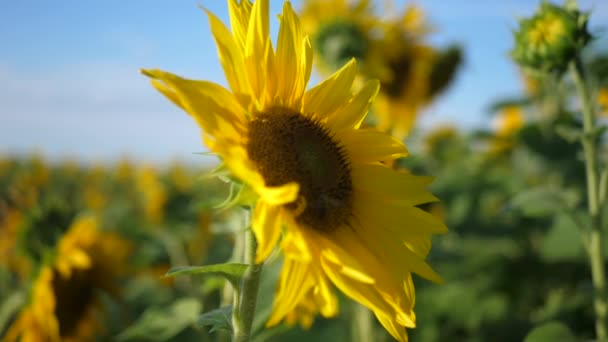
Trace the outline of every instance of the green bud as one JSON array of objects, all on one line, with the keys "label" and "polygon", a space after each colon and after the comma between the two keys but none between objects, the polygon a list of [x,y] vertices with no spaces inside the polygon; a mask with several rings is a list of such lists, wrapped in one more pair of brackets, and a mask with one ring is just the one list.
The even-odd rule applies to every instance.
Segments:
[{"label": "green bud", "polygon": [[338,69],[353,58],[361,59],[366,55],[369,44],[368,39],[364,32],[355,23],[341,19],[337,19],[332,21],[322,24],[317,33],[313,38],[313,46],[322,59],[325,64],[334,69]]},{"label": "green bud", "polygon": [[512,58],[521,65],[530,69],[543,72],[550,71],[564,71],[571,60],[576,57],[592,36],[587,31],[588,14],[571,8],[567,9],[544,1],[534,16],[520,21],[518,30],[514,32],[516,46],[511,52]]}]

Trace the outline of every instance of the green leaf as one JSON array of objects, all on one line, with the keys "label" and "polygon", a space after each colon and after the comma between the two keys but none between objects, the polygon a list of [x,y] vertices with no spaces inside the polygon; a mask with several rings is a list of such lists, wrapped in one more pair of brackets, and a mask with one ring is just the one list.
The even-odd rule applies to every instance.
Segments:
[{"label": "green leaf", "polygon": [[546,217],[561,212],[565,209],[572,209],[579,203],[580,199],[578,192],[571,190],[567,190],[549,187],[540,187],[521,192],[511,200],[511,205],[515,208],[521,210],[524,216],[531,217]]},{"label": "green leaf", "polygon": [[232,305],[218,308],[202,314],[197,321],[197,325],[202,326],[211,326],[209,332],[211,333],[220,330],[224,330],[232,332],[232,313],[233,309]]},{"label": "green leaf", "polygon": [[143,340],[152,341],[166,341],[175,336],[188,327],[196,323],[198,317],[201,310],[201,305],[197,299],[191,298],[185,298],[176,301],[168,307],[158,308],[151,308],[145,311],[140,318],[131,326],[117,336],[117,340],[122,341],[139,341]]},{"label": "green leaf", "polygon": [[201,266],[180,266],[171,268],[164,277],[172,277],[184,275],[191,275],[204,274],[224,277],[227,280],[232,284],[234,288],[238,288],[241,278],[249,266],[250,265],[235,263],[226,263],[222,264]]},{"label": "green leaf", "polygon": [[[547,233],[543,240],[540,250],[541,257],[545,260],[551,262],[556,262],[579,261],[584,260],[585,255],[580,235],[580,227],[577,227],[577,224],[588,224],[586,215],[578,213],[558,213],[554,220],[552,227]],[[573,221],[573,215],[577,215],[579,222]]]},{"label": "green leaf", "polygon": [[539,326],[535,328],[525,337],[524,342],[551,342],[555,341],[566,342],[572,342],[577,341],[575,337],[568,327],[562,323],[555,321],[550,321]]},{"label": "green leaf", "polygon": [[569,142],[572,143],[579,141],[581,138],[583,133],[581,129],[577,127],[575,127],[568,125],[562,124],[558,124],[555,129],[557,134]]},{"label": "green leaf", "polygon": [[25,291],[21,290],[17,290],[8,296],[2,302],[0,306],[0,334],[4,329],[4,328],[9,321],[25,303],[26,299]]}]

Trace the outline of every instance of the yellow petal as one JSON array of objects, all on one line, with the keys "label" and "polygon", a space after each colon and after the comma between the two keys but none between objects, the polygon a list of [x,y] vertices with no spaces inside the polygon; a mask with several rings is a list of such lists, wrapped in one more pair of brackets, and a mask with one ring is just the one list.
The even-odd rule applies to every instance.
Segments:
[{"label": "yellow petal", "polygon": [[386,202],[385,203],[369,199],[360,199],[364,196],[359,196],[360,200],[355,200],[354,208],[354,212],[358,213],[357,219],[361,221],[364,225],[371,227],[377,226],[387,230],[402,238],[411,235],[425,235],[447,233],[447,228],[443,222],[434,216],[416,207],[398,205]]},{"label": "yellow petal", "polygon": [[310,275],[309,263],[296,261],[289,258],[285,258],[279,281],[278,289],[276,294],[272,313],[267,323],[268,327],[275,325],[281,321],[288,313],[295,309],[298,304],[305,298],[305,296],[314,284],[314,280]]},{"label": "yellow petal", "polygon": [[345,65],[332,76],[306,92],[303,101],[303,110],[304,114],[313,114],[321,118],[325,118],[331,115],[338,108],[347,104],[352,97],[351,90],[353,82],[357,72],[356,60],[354,58]]},{"label": "yellow petal", "polygon": [[256,170],[256,166],[249,159],[243,146],[227,144],[221,144],[216,146],[217,153],[223,156],[225,164],[235,176],[251,186],[264,202],[270,205],[283,205],[295,201],[299,192],[299,186],[296,182],[289,183],[279,186],[267,187],[263,178]]},{"label": "yellow petal", "polygon": [[233,92],[237,94],[243,94],[248,92],[246,80],[244,76],[246,71],[243,69],[244,61],[241,48],[236,44],[230,32],[226,27],[214,14],[207,10],[205,10],[209,19],[211,31],[215,40],[219,57],[221,63],[229,85]]},{"label": "yellow petal", "polygon": [[177,101],[181,107],[194,117],[197,122],[206,133],[212,135],[217,138],[228,137],[237,137],[237,139],[245,134],[245,124],[246,120],[244,110],[228,90],[212,82],[188,80],[160,70],[143,70],[141,72],[157,81],[152,84],[165,95],[170,94],[168,97],[175,102]]},{"label": "yellow petal", "polygon": [[268,205],[260,200],[253,211],[252,228],[256,236],[257,242],[258,243],[256,257],[256,263],[262,263],[270,254],[277,244],[280,236],[282,227],[280,213],[280,207]]},{"label": "yellow petal", "polygon": [[346,150],[350,160],[356,162],[364,163],[369,162],[375,162],[407,156],[408,152],[404,144],[395,138],[385,133],[371,129],[346,129],[337,134],[336,139]]},{"label": "yellow petal", "polygon": [[254,99],[259,99],[263,98],[263,92],[265,84],[265,79],[268,74],[264,64],[267,46],[270,42],[269,38],[268,15],[269,7],[268,0],[258,0],[254,2],[247,30],[245,53],[246,70],[251,91]]},{"label": "yellow petal", "polygon": [[327,124],[335,132],[348,128],[359,128],[366,116],[372,103],[374,100],[380,88],[380,83],[376,80],[370,80],[359,90],[347,104],[340,108],[328,118]]},{"label": "yellow petal", "polygon": [[354,189],[362,193],[361,198],[371,198],[375,202],[379,201],[392,203],[407,206],[413,206],[425,203],[437,201],[437,198],[430,193],[427,189],[427,185],[432,181],[432,177],[416,176],[400,171],[396,171],[380,164],[361,164],[353,163],[351,173]]},{"label": "yellow petal", "polygon": [[[380,322],[394,338],[401,342],[407,342],[408,338],[407,333],[405,327],[395,324],[395,320],[382,314],[377,312],[376,315],[377,318]],[[415,322],[414,325],[415,328]]]},{"label": "yellow petal", "polygon": [[[355,230],[362,240],[366,242],[367,247],[381,260],[382,264],[392,266],[401,266],[403,271],[410,271],[418,274],[427,279],[439,283],[443,282],[441,278],[424,260],[424,258],[418,255],[404,245],[403,241],[408,239],[411,235],[404,232],[406,230],[399,232],[396,228],[387,228],[387,223],[377,222],[363,215],[369,215],[369,213],[361,213]],[[392,270],[390,268],[387,272],[399,273],[399,270]],[[402,225],[405,223],[389,223],[395,225]],[[415,240],[409,240],[410,243],[415,243]]]},{"label": "yellow petal", "polygon": [[71,264],[74,268],[82,269],[86,269],[91,267],[92,263],[92,261],[88,254],[84,251],[80,249],[76,249],[71,251],[68,257]]},{"label": "yellow petal", "polygon": [[234,39],[240,51],[244,51],[246,43],[247,30],[249,25],[250,17],[251,15],[252,5],[250,1],[231,0],[228,2],[229,8],[229,13],[230,21]]},{"label": "yellow petal", "polygon": [[279,97],[285,101],[284,106],[291,108],[294,104],[294,100],[302,97],[303,93],[297,94],[295,92],[298,81],[302,76],[300,70],[301,43],[302,37],[298,19],[293,11],[289,2],[285,2],[283,6],[283,13],[280,17],[280,26],[277,43],[276,59],[278,64],[281,68],[281,74],[278,79],[279,83],[277,91]]}]

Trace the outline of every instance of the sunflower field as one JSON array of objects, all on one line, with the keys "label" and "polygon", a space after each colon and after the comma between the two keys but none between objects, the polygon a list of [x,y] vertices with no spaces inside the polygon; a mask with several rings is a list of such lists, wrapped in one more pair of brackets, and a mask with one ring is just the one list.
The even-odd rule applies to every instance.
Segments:
[{"label": "sunflower field", "polygon": [[448,124],[419,126],[420,116],[446,93],[466,68],[467,50],[456,43],[436,44],[428,37],[440,34],[426,18],[423,6],[367,0],[303,0],[297,6],[283,0],[281,14],[270,11],[269,0],[227,0],[228,21],[205,9],[226,85],[183,77],[157,68],[140,69],[142,82],[148,82],[199,127],[205,152],[199,163],[142,164],[135,158],[95,164],[34,154],[0,154],[0,342],[113,341],[480,341],[608,341],[608,286],[606,279],[608,212],[608,55],[606,30],[591,30],[587,24],[594,11],[578,7],[576,1],[540,2],[534,14],[518,20],[509,57],[520,73],[522,93],[487,101],[487,126],[466,130]]}]

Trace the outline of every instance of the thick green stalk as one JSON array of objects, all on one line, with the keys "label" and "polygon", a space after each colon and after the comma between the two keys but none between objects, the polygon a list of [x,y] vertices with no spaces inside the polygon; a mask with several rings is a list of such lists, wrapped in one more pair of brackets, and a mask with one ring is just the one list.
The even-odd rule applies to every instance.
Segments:
[{"label": "thick green stalk", "polygon": [[352,302],[353,306],[352,318],[351,323],[351,341],[356,342],[365,342],[374,340],[373,327],[374,319],[370,310],[364,306],[356,302]]},{"label": "thick green stalk", "polygon": [[247,342],[251,340],[251,329],[255,313],[260,276],[262,269],[262,264],[255,264],[257,243],[253,232],[250,228],[245,231],[245,244],[244,263],[250,265],[242,278],[239,291],[235,291],[234,297],[232,323],[233,323],[233,342]]},{"label": "thick green stalk", "polygon": [[606,301],[606,281],[603,256],[603,244],[602,221],[600,208],[599,183],[599,171],[597,163],[597,135],[595,131],[595,123],[594,108],[589,89],[586,83],[581,63],[577,60],[570,63],[570,70],[582,105],[583,123],[583,134],[582,143],[585,157],[588,199],[588,208],[591,219],[588,242],[588,251],[595,294],[594,303],[596,318],[596,333],[598,341],[608,341],[608,309]]}]

